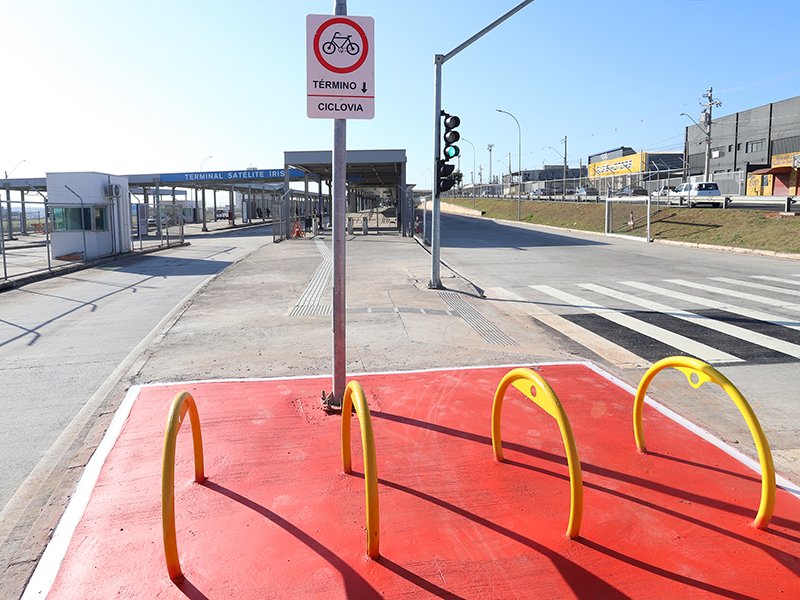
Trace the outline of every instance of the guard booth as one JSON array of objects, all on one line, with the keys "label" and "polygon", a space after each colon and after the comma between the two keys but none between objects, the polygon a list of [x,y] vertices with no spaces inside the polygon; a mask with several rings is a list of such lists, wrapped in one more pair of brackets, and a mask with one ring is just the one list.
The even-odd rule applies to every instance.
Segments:
[{"label": "guard booth", "polygon": [[127,178],[92,172],[75,172],[71,173],[47,173],[46,180],[52,227],[50,242],[51,258],[57,260],[92,260],[103,257],[131,251],[131,213]]}]

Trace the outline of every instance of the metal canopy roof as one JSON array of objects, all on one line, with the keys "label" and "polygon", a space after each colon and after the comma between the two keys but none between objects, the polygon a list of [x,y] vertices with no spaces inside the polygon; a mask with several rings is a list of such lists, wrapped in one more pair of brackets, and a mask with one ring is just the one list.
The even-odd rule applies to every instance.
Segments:
[{"label": "metal canopy roof", "polygon": [[[266,191],[277,191],[284,187],[284,170],[288,168],[289,181],[302,181],[306,172],[310,178],[326,182],[332,181],[332,151],[291,151],[284,153],[284,169],[265,170],[248,169],[237,171],[209,171],[186,173],[125,175],[131,187],[146,188],[198,188],[242,191],[249,187]],[[402,149],[383,150],[347,150],[347,184],[350,189],[357,189],[365,195],[377,198],[399,198],[401,186],[406,186],[406,151]],[[46,178],[0,180],[0,188],[7,186],[10,190],[46,191]]]},{"label": "metal canopy roof", "polygon": [[[405,185],[405,176],[406,154],[405,150],[348,150],[346,155],[347,165],[347,185],[373,197],[384,198],[398,198],[400,186]],[[332,151],[292,151],[283,153],[285,165],[305,171],[313,178],[328,182],[332,181]]]}]

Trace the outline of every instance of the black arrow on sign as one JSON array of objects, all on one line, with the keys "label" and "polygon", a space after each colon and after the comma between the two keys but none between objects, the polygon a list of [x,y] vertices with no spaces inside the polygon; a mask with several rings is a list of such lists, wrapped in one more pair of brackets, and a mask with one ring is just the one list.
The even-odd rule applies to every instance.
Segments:
[{"label": "black arrow on sign", "polygon": [[367,92],[367,89],[366,82],[363,82],[362,92],[365,93]]}]

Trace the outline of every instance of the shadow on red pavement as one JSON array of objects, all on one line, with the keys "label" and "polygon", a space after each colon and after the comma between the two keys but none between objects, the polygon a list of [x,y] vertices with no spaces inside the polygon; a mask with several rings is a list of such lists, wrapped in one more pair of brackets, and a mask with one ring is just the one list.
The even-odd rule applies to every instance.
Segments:
[{"label": "shadow on red pavement", "polygon": [[[322,412],[319,397],[330,378],[213,382],[145,386],[131,391],[135,398],[124,426],[105,462],[64,557],[48,598],[98,597],[163,598],[579,598],[583,599],[772,598],[796,592],[800,583],[799,498],[779,489],[774,518],[765,532],[752,527],[760,496],[760,478],[734,458],[650,407],[644,408],[649,454],[637,453],[632,432],[632,393],[588,364],[536,366],[557,393],[575,433],[584,479],[584,510],[580,538],[571,541],[565,534],[570,508],[569,475],[560,431],[551,417],[515,390],[507,393],[503,417],[504,463],[493,461],[490,423],[493,395],[508,366],[355,376],[365,390],[373,420],[379,480],[380,556],[372,561],[366,555],[363,461],[357,423],[353,427],[353,475],[343,474],[340,453],[340,417]],[[202,422],[207,482],[193,484],[189,426],[179,433],[176,473],[177,541],[185,582],[173,585],[167,574],[161,537],[160,463],[164,426],[172,397],[184,389],[195,397]]]}]

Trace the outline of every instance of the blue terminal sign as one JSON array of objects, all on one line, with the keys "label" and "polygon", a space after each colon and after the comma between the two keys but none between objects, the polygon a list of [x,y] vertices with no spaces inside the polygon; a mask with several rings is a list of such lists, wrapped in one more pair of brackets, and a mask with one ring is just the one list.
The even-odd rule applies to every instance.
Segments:
[{"label": "blue terminal sign", "polygon": [[[162,174],[159,177],[161,183],[180,183],[209,181],[230,182],[245,180],[264,180],[283,181],[285,174],[285,169],[273,169],[269,170],[216,171]],[[298,178],[302,179],[306,173],[297,169],[289,169],[289,177],[293,179]]]}]

